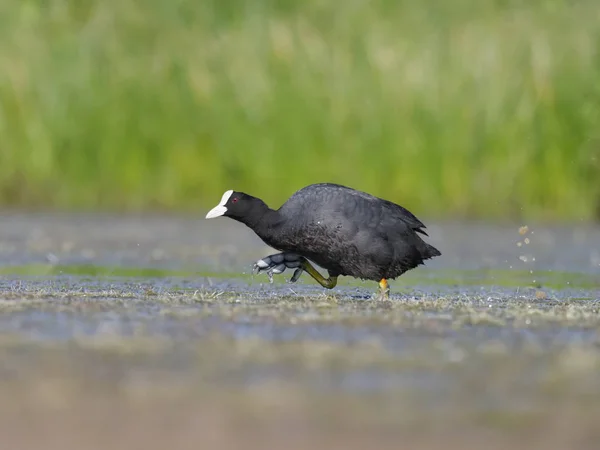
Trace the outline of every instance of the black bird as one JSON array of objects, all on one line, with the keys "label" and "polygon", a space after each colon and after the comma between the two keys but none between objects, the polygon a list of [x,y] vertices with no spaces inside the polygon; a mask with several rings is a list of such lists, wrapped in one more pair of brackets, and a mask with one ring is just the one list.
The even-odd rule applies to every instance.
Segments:
[{"label": "black bird", "polygon": [[[207,219],[223,216],[229,217],[244,224],[254,231],[267,245],[283,252],[268,256],[256,262],[254,267],[257,272],[267,272],[269,277],[288,268],[296,269],[290,281],[295,282],[304,270],[324,287],[331,289],[336,286],[338,276],[350,276],[366,280],[378,281],[383,297],[389,296],[388,279],[394,279],[409,270],[423,264],[425,260],[441,255],[440,251],[421,239],[419,233],[426,236],[425,225],[405,208],[394,203],[339,184],[322,183],[309,185],[297,191],[277,210],[271,209],[260,199],[244,193],[229,190],[224,193],[219,204],[207,213]],[[324,278],[313,266],[309,260],[327,270],[330,277]]]}]

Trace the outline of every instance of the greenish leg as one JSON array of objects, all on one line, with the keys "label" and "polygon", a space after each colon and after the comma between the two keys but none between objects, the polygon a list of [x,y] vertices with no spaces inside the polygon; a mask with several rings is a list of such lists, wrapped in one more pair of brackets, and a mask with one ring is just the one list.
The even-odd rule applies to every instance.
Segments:
[{"label": "greenish leg", "polygon": [[330,278],[325,278],[312,266],[308,260],[303,259],[301,266],[304,271],[305,271],[322,286],[328,289],[333,289],[337,284],[337,276],[329,277]]},{"label": "greenish leg", "polygon": [[390,289],[387,281],[384,277],[379,283],[380,291],[380,298],[384,300],[388,300],[389,299],[389,295]]}]

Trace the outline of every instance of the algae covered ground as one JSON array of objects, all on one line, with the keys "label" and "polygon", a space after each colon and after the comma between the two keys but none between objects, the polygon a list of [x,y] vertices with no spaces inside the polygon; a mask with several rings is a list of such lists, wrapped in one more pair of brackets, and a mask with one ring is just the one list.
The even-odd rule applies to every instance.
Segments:
[{"label": "algae covered ground", "polygon": [[0,220],[0,394],[0,433],[11,448],[77,449],[82,448],[263,448],[398,448],[399,442],[411,448],[525,448],[532,449],[595,448],[598,437],[597,418],[600,411],[600,256],[600,229],[441,223],[430,225],[431,240],[445,255],[393,283],[391,301],[372,300],[377,284],[344,279],[338,288],[327,292],[304,277],[296,284],[285,283],[287,272],[270,284],[266,276],[251,275],[252,262],[270,251],[248,230],[233,221],[216,223],[191,217],[13,214]]}]

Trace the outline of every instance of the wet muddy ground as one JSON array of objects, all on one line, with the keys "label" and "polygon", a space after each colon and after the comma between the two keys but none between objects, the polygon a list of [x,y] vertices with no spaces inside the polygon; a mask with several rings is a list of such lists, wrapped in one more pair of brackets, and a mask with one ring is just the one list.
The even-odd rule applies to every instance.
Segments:
[{"label": "wet muddy ground", "polygon": [[292,273],[275,276],[275,282],[251,273],[252,262],[272,252],[244,226],[228,220],[203,221],[201,217],[125,216],[4,213],[0,218],[0,424],[0,435],[9,448],[79,449],[296,448],[328,449],[335,448],[506,448],[551,449],[598,448],[600,398],[600,229],[581,226],[545,227],[528,224],[503,225],[442,223],[429,225],[432,242],[444,255],[393,282],[390,302],[372,299],[378,284],[345,279],[333,291],[325,291],[305,275],[295,284],[285,283]]}]

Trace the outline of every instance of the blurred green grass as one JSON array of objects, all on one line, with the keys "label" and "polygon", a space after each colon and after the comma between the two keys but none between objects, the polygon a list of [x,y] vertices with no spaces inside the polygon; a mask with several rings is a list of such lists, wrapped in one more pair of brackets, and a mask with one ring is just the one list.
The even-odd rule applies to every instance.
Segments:
[{"label": "blurred green grass", "polygon": [[225,189],[245,190],[276,206],[295,190],[313,181],[339,181],[398,202],[420,214],[435,217],[527,218],[566,220],[588,220],[600,217],[600,5],[597,1],[517,0],[349,0],[344,3],[309,0],[301,2],[266,0],[5,0],[0,6],[0,203],[9,206],[72,209],[168,209],[199,210],[213,205]]}]

